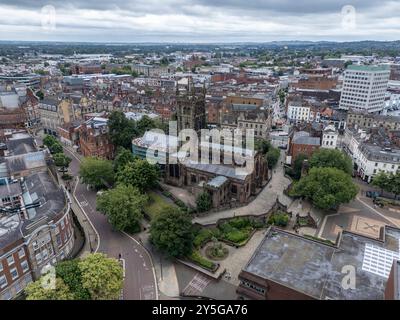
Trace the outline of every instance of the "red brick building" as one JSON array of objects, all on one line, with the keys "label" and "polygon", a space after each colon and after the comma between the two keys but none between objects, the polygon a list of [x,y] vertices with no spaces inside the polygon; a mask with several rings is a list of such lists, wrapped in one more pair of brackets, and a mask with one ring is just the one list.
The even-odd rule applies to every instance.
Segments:
[{"label": "red brick building", "polygon": [[84,157],[97,157],[105,159],[113,159],[115,150],[114,146],[111,142],[109,138],[107,122],[108,120],[104,118],[95,117],[95,118],[90,119],[83,123],[79,127],[75,128],[79,135],[79,145],[80,151]]},{"label": "red brick building", "polygon": [[308,158],[310,158],[314,152],[320,148],[321,141],[321,137],[312,137],[309,132],[302,131],[298,131],[293,134],[289,139],[289,151],[288,153],[291,158],[293,163],[297,157],[301,154],[307,155]]}]

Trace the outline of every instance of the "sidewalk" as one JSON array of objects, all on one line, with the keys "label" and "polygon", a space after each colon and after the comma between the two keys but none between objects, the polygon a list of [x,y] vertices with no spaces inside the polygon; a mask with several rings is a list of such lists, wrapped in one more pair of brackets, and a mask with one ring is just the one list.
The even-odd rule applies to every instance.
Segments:
[{"label": "sidewalk", "polygon": [[[79,178],[75,177],[71,182],[72,188],[71,193],[67,191],[70,199],[71,203],[71,208],[78,220],[80,225],[83,229],[85,237],[85,242],[83,247],[81,251],[76,257],[83,257],[92,252],[94,252],[97,245],[97,236],[95,231],[82,210],[79,203],[76,200],[74,195],[76,183],[77,183]],[[65,184],[65,182],[61,177],[59,173],[58,173],[60,184],[65,186],[68,191],[68,189]]]},{"label": "sidewalk", "polygon": [[179,298],[180,294],[178,281],[174,264],[174,262],[167,258],[159,252],[154,249],[150,242],[149,237],[149,226],[147,223],[146,227],[146,231],[142,231],[141,233],[134,235],[134,238],[138,239],[142,246],[144,246],[151,255],[154,267],[156,274],[157,282],[159,291],[164,295],[170,298]]}]

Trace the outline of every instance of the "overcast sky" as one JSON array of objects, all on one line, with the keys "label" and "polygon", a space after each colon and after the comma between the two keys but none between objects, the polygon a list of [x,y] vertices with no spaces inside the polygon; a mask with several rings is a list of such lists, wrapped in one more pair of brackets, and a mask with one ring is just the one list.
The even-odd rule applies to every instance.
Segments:
[{"label": "overcast sky", "polygon": [[0,40],[37,40],[129,42],[229,42],[289,40],[333,40],[338,41],[361,40],[400,40],[400,0],[391,1],[381,0],[163,0],[61,0],[48,1],[38,0],[0,0]]}]

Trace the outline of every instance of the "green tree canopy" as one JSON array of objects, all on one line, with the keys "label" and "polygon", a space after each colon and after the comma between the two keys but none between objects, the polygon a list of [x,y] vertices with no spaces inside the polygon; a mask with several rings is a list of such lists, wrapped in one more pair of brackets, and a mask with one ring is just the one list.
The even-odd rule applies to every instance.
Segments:
[{"label": "green tree canopy", "polygon": [[109,120],[108,118],[109,133],[111,141],[116,147],[120,146],[129,149],[131,148],[132,138],[136,136],[138,133],[136,128],[135,121],[127,119],[124,113],[120,111],[113,111],[110,115]]},{"label": "green tree canopy", "polygon": [[400,193],[400,171],[397,171],[396,174],[390,173],[388,173],[381,171],[373,177],[372,183],[373,185],[378,187],[382,190],[393,193],[394,194],[396,198]]},{"label": "green tree canopy", "polygon": [[274,167],[277,163],[279,159],[280,155],[280,151],[278,148],[272,147],[271,147],[267,153],[266,158],[267,158],[268,166],[270,169]]},{"label": "green tree canopy", "polygon": [[89,300],[91,299],[89,291],[83,287],[82,280],[82,273],[79,267],[79,259],[73,259],[71,260],[67,260],[60,262],[56,266],[56,276],[62,279],[67,286],[68,286],[70,290],[73,294],[76,300]]},{"label": "green tree canopy", "polygon": [[261,152],[261,153],[265,155],[271,148],[272,147],[270,142],[268,140],[262,139],[258,139],[256,140],[255,141],[255,149]]},{"label": "green tree canopy", "polygon": [[139,135],[142,135],[148,130],[156,128],[156,124],[154,120],[152,120],[149,116],[145,115],[138,121],[137,122],[137,129],[139,133]]},{"label": "green tree canopy", "polygon": [[391,181],[390,176],[385,172],[381,171],[373,177],[372,184],[373,185],[381,189],[382,190],[389,191],[390,189],[390,185]]},{"label": "green tree canopy", "polygon": [[196,202],[197,210],[200,212],[204,212],[209,211],[212,207],[212,201],[211,197],[209,193],[205,191],[200,194],[196,200]]},{"label": "green tree canopy", "polygon": [[106,191],[97,198],[97,209],[108,217],[109,222],[118,230],[126,230],[128,231],[137,230],[140,222],[143,216],[142,212],[143,208],[147,201],[147,196],[141,194],[138,189],[132,186],[122,185],[117,185],[116,188]]},{"label": "green tree canopy", "polygon": [[61,167],[68,167],[71,161],[72,161],[71,158],[68,157],[62,153],[58,153],[53,155],[53,158],[56,166]]},{"label": "green tree canopy", "polygon": [[130,162],[133,162],[135,159],[132,152],[129,150],[122,147],[119,147],[117,150],[116,158],[115,156],[113,163],[115,173],[116,172],[122,168],[127,164]]},{"label": "green tree canopy", "polygon": [[55,289],[50,286],[52,285],[48,282],[46,282],[46,276],[43,276],[36,281],[31,283],[25,288],[25,292],[27,296],[26,299],[29,300],[73,300],[74,296],[67,285],[63,281],[61,278],[57,277],[55,280]]},{"label": "green tree canopy", "polygon": [[299,154],[294,161],[294,162],[291,169],[288,172],[289,175],[293,178],[297,180],[300,179],[301,175],[302,168],[304,160],[308,159],[307,155],[303,154]]},{"label": "green tree canopy", "polygon": [[63,148],[61,144],[55,137],[47,134],[43,140],[43,144],[48,147],[48,148],[52,154],[56,154],[61,153],[63,152]]},{"label": "green tree canopy", "polygon": [[345,154],[339,150],[333,149],[326,149],[322,148],[314,153],[309,161],[311,168],[316,167],[331,167],[339,169],[350,175],[352,174],[352,160]]},{"label": "green tree canopy", "polygon": [[181,257],[190,254],[192,250],[192,244],[194,237],[190,216],[187,214],[182,212],[178,209],[172,207],[165,207],[163,211],[152,220],[150,230],[151,237],[150,238],[155,247],[173,257]]},{"label": "green tree canopy", "polygon": [[155,187],[157,185],[159,177],[159,171],[157,166],[149,163],[148,161],[140,159],[136,159],[136,160],[127,164],[121,169],[117,172],[116,179],[119,184],[131,185],[138,188],[141,192],[145,192],[145,191]]},{"label": "green tree canopy", "polygon": [[108,187],[113,184],[114,178],[114,172],[112,162],[108,160],[104,160],[92,157],[84,158],[80,166],[79,175],[82,179],[84,183],[92,186],[98,189],[104,187]]},{"label": "green tree canopy", "polygon": [[89,291],[90,295],[93,300],[115,300],[119,298],[123,285],[123,269],[117,259],[109,258],[105,255],[101,253],[96,253],[89,255],[79,262],[79,268],[81,272],[82,280],[82,286]]},{"label": "green tree canopy", "polygon": [[351,176],[336,168],[312,168],[307,176],[301,178],[298,182],[294,184],[292,191],[294,195],[304,197],[312,201],[312,202],[316,207],[324,210],[337,208],[340,204],[349,202],[357,195],[358,189],[356,185],[352,181]]}]

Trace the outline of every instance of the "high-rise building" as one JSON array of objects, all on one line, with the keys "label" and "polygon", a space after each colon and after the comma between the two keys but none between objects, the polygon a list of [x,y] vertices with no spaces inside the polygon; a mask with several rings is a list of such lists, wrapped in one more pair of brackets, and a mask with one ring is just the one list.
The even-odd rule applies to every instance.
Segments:
[{"label": "high-rise building", "polygon": [[360,65],[351,65],[345,70],[343,85],[339,107],[348,110],[350,109],[369,112],[370,113],[382,111],[384,105],[385,95],[387,88],[390,75],[390,69],[389,65],[378,65],[374,66]]}]

